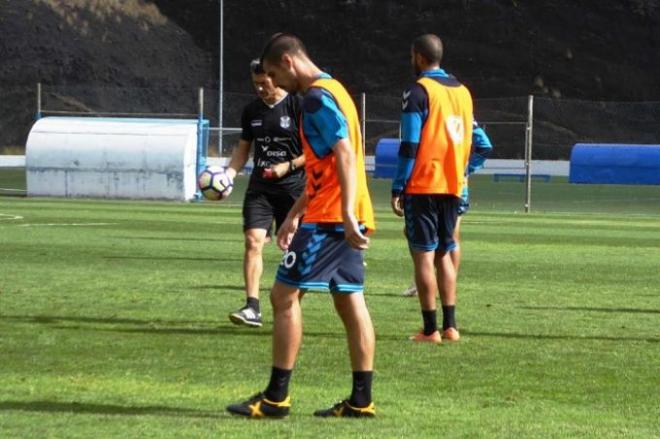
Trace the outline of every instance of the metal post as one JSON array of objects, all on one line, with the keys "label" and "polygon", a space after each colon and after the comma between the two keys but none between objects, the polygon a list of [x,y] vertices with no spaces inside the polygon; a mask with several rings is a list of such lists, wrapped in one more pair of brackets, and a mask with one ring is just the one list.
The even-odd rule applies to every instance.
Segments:
[{"label": "metal post", "polygon": [[204,114],[204,88],[200,87],[198,91],[198,120],[201,122],[203,120]]},{"label": "metal post", "polygon": [[218,157],[222,157],[223,119],[223,106],[224,84],[224,0],[219,0],[220,17],[219,18],[219,108],[218,112],[219,116],[218,124],[219,122],[218,143]]},{"label": "metal post", "polygon": [[362,142],[363,156],[366,156],[366,93],[362,92],[361,95],[361,124],[362,138]]},{"label": "metal post", "polygon": [[42,118],[42,86],[41,82],[37,82],[37,105],[36,120],[38,120]]},{"label": "metal post", "polygon": [[533,118],[534,96],[529,94],[528,101],[528,118],[526,126],[525,149],[525,178],[526,184],[524,209],[526,214],[531,211],[531,178],[532,172],[531,168],[532,156],[533,132]]},{"label": "metal post", "polygon": [[[204,118],[204,88],[200,87],[198,91],[198,111],[197,134],[196,168],[196,177],[200,174],[205,166],[206,158],[206,151],[204,151],[204,144],[205,146],[203,126]],[[195,196],[196,200],[202,200],[202,195],[198,187]]]}]

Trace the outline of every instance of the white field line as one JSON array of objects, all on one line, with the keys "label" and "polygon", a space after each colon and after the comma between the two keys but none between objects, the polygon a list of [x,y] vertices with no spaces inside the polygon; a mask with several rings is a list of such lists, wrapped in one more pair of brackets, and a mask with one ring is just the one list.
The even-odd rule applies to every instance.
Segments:
[{"label": "white field line", "polygon": [[19,215],[7,214],[0,213],[0,221],[6,221],[21,220],[24,218],[23,217]]}]

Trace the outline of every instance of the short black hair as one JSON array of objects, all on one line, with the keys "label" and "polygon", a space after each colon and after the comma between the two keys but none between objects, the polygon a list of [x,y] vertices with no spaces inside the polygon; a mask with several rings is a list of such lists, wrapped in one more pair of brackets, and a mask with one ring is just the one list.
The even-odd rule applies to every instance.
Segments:
[{"label": "short black hair", "polygon": [[259,59],[253,59],[250,63],[250,69],[251,73],[259,75],[260,74],[265,74],[262,63]]},{"label": "short black hair", "polygon": [[443,45],[441,40],[436,34],[425,34],[416,38],[413,42],[412,48],[414,52],[420,54],[430,63],[440,63],[443,55]]},{"label": "short black hair", "polygon": [[301,53],[307,55],[306,49],[299,37],[289,33],[276,33],[269,39],[264,48],[260,60],[262,64],[266,61],[273,63],[279,62],[284,54],[296,54]]}]

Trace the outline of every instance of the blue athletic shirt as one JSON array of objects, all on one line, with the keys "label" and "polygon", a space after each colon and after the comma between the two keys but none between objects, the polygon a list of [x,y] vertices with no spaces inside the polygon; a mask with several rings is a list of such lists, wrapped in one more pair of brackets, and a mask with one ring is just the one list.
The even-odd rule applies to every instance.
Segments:
[{"label": "blue athletic shirt", "polygon": [[[403,92],[401,120],[401,143],[396,174],[392,184],[392,195],[397,196],[401,195],[412,173],[414,166],[423,126],[428,116],[428,97],[426,91],[419,83],[415,83]],[[472,149],[466,173],[468,175],[483,167],[485,161],[492,148],[491,142],[485,132],[477,123],[473,121]],[[420,73],[424,77],[428,77],[438,80],[453,78],[442,69],[433,69]]]},{"label": "blue athletic shirt", "polygon": [[[322,158],[330,154],[333,146],[340,140],[349,137],[347,121],[331,94],[324,89],[316,87],[310,87],[304,95],[303,100],[303,131],[316,156]],[[330,75],[326,73],[322,73],[318,79],[331,79]]]}]

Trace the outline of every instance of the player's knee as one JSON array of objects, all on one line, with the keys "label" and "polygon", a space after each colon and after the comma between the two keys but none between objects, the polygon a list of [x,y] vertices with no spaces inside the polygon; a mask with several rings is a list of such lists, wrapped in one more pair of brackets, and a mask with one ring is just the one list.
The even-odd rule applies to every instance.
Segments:
[{"label": "player's knee", "polygon": [[294,304],[292,300],[271,294],[271,302],[274,315],[276,315],[280,318],[287,319],[291,319],[295,318],[294,308],[293,306]]},{"label": "player's knee", "polygon": [[265,241],[263,237],[251,235],[247,234],[245,238],[245,248],[246,252],[259,255],[262,251]]},{"label": "player's knee", "polygon": [[299,289],[292,289],[278,282],[276,282],[271,290],[270,297],[270,301],[273,307],[274,311],[281,310],[290,309],[293,305],[299,301]]},{"label": "player's knee", "polygon": [[273,311],[276,312],[286,307],[286,302],[282,296],[275,291],[273,290],[270,295],[270,301],[273,308]]},{"label": "player's knee", "polygon": [[362,294],[356,293],[351,294],[343,293],[333,293],[334,305],[336,310],[340,316],[351,316],[357,313],[361,308],[363,298]]}]

